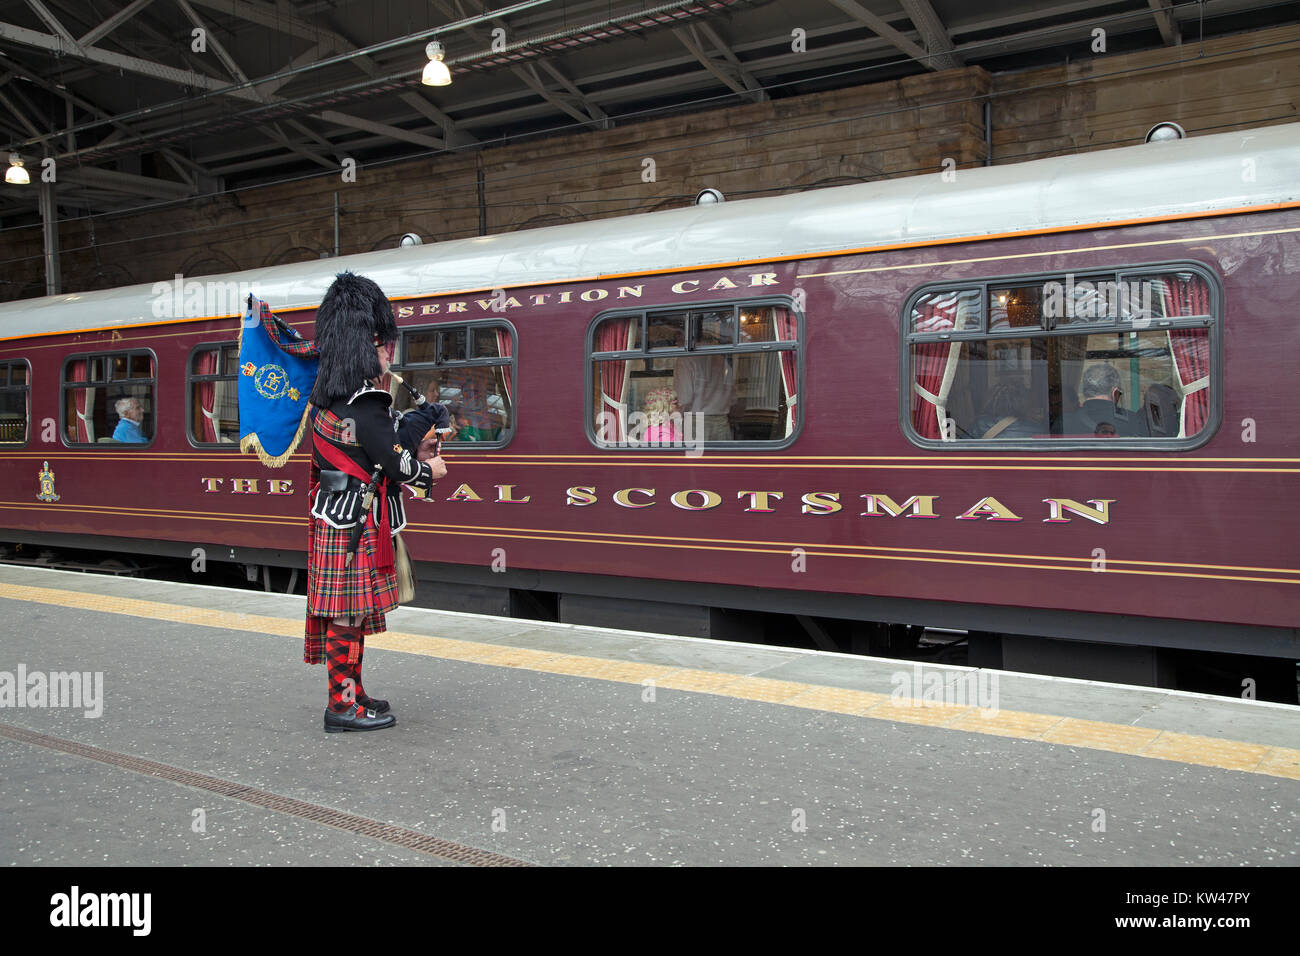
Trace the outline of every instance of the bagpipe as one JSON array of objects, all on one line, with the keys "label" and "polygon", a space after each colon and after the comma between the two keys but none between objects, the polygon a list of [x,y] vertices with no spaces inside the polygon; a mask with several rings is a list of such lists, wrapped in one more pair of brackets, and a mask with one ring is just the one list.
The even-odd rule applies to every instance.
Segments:
[{"label": "bagpipe", "polygon": [[[264,465],[273,468],[282,467],[302,442],[309,423],[309,399],[317,376],[320,354],[316,345],[273,313],[266,302],[250,294],[242,320],[239,338],[238,402],[241,452],[255,453]],[[433,431],[441,438],[452,430],[444,407],[435,404],[437,412]],[[390,377],[408,391],[415,408],[426,403],[426,397],[391,370]]]}]

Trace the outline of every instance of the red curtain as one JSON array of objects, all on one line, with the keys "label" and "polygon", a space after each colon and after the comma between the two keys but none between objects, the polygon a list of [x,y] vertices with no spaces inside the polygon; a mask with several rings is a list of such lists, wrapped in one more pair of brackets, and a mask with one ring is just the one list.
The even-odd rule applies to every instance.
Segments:
[{"label": "red curtain", "polygon": [[[607,440],[620,441],[626,437],[626,408],[625,403],[628,381],[628,363],[624,361],[602,361],[600,365],[600,379],[602,394],[602,406],[598,413],[598,434],[600,434],[599,423],[610,420],[604,417],[611,414],[616,425],[616,434],[611,436],[607,433],[601,436]],[[628,350],[631,346],[634,329],[632,317],[606,319],[597,330],[596,350],[603,352]]]},{"label": "red curtain", "polygon": [[[797,394],[797,351],[782,351],[780,355],[782,376],[787,406],[787,418],[785,436],[793,434],[798,419],[797,414],[799,398]],[[797,319],[789,309],[774,308],[774,320],[776,339],[783,342],[797,342]]]},{"label": "red curtain", "polygon": [[[513,343],[510,331],[503,329],[496,329],[495,333],[498,355],[504,358],[510,358],[512,354]],[[512,375],[511,365],[497,367],[503,383],[507,405],[508,415],[513,416]]]},{"label": "red curtain", "polygon": [[[951,349],[951,342],[929,342],[913,345],[913,366],[915,377],[912,402],[913,429],[923,438],[937,439],[941,437],[936,404],[915,389],[919,388],[937,396],[941,387]],[[919,333],[952,331],[955,326],[957,299],[953,298],[919,305],[915,319],[915,331]]]},{"label": "red curtain", "polygon": [[[215,401],[216,381],[196,382],[197,398],[199,402],[202,420],[202,428],[200,440],[204,442],[217,442],[219,438],[215,417]],[[198,355],[195,374],[202,375],[214,374],[217,369],[219,350],[206,350]]]},{"label": "red curtain", "polygon": [[[1210,341],[1208,329],[1169,330],[1170,345],[1183,397],[1183,436],[1192,436],[1200,431],[1208,418],[1209,404],[1209,365]],[[1164,278],[1165,314],[1170,317],[1209,315],[1209,288],[1200,276],[1170,276]]]},{"label": "red curtain", "polygon": [[[77,419],[75,442],[93,442],[92,424],[87,419],[87,398],[90,391],[84,387],[72,389]],[[78,382],[84,382],[86,378],[87,366],[87,361],[83,359],[73,361],[69,369],[69,379]]]}]

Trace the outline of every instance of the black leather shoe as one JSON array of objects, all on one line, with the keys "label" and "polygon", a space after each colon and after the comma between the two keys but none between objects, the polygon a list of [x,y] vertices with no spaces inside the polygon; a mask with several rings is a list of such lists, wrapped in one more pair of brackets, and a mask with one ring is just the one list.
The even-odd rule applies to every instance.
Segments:
[{"label": "black leather shoe", "polygon": [[396,724],[396,716],[391,714],[381,715],[372,709],[360,708],[338,714],[327,709],[324,715],[324,729],[326,733],[336,733],[350,731],[365,731],[385,729]]},{"label": "black leather shoe", "polygon": [[381,715],[388,713],[391,708],[389,702],[385,700],[373,698],[368,697],[358,697],[357,702],[366,709],[372,710]]}]

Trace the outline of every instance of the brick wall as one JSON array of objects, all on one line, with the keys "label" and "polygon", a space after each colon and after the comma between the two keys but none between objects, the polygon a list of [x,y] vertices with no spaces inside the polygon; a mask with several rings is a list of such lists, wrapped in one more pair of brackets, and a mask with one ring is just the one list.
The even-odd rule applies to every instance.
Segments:
[{"label": "brick wall", "polygon": [[[340,252],[347,254],[392,247],[403,232],[419,232],[427,241],[478,235],[480,215],[475,179],[482,164],[488,233],[654,210],[685,204],[701,187],[714,186],[733,198],[939,170],[947,157],[964,167],[985,162],[983,97],[991,101],[993,160],[1004,162],[1137,142],[1159,120],[1177,120],[1191,131],[1242,128],[1294,120],[1300,96],[1300,27],[1282,27],[1177,47],[1113,56],[1091,56],[1066,66],[991,75],[977,66],[756,104],[747,104],[370,169],[359,167],[355,184],[334,175],[251,190],[150,213],[97,219],[92,234],[87,222],[66,223],[60,231],[63,290],[75,291],[230,271],[315,258],[334,249],[334,196],[340,201]],[[0,301],[44,294],[40,228],[0,234]],[[642,181],[645,159],[655,160],[655,181]]]}]

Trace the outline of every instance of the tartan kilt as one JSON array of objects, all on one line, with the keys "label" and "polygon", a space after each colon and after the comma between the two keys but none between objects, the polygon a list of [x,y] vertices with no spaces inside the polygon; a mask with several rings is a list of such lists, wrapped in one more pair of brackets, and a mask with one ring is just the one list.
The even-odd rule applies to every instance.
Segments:
[{"label": "tartan kilt", "polygon": [[309,540],[304,661],[310,664],[324,661],[324,635],[333,617],[348,616],[362,618],[361,634],[368,635],[386,630],[385,615],[399,606],[397,576],[395,572],[385,573],[378,570],[376,553],[379,533],[372,516],[367,516],[366,526],[360,540],[357,554],[349,567],[345,563],[351,529],[336,529],[317,517],[311,517]]}]

